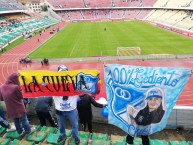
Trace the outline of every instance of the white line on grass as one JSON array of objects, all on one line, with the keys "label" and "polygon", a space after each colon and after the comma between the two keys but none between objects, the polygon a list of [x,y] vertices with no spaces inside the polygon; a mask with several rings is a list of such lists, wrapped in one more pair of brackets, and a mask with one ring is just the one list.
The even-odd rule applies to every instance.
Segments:
[{"label": "white line on grass", "polygon": [[78,40],[77,38],[76,42],[73,47],[70,53],[70,55],[71,57],[77,45],[78,41]]},{"label": "white line on grass", "polygon": [[70,56],[72,56],[72,54],[75,48],[75,45],[74,45],[71,51]]}]

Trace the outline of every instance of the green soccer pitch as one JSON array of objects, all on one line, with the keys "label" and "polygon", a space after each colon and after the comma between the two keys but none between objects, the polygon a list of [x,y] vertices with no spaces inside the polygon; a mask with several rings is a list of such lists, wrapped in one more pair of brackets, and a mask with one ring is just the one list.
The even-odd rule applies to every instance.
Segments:
[{"label": "green soccer pitch", "polygon": [[181,54],[193,54],[193,39],[182,36],[169,31],[158,28],[146,23],[135,21],[129,21],[125,22],[84,22],[72,23],[67,26],[48,41],[45,43],[30,55],[31,58],[68,58],[98,56],[117,56],[117,47],[141,47],[141,55],[156,54],[172,54],[176,55]]}]

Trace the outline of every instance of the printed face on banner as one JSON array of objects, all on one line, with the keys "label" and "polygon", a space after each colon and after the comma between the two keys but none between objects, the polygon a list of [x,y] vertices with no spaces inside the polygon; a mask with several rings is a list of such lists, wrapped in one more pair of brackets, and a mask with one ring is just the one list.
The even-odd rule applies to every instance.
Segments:
[{"label": "printed face on banner", "polygon": [[190,69],[168,68],[148,67],[132,66],[112,64],[107,64],[104,69],[104,74],[105,82],[107,93],[108,100],[109,118],[108,116],[109,123],[113,124],[119,127],[132,136],[136,136],[137,134],[144,135],[148,135],[161,130],[165,127],[173,107],[176,101],[184,87],[190,76]]},{"label": "printed face on banner", "polygon": [[143,102],[144,104],[140,106],[141,107],[137,109],[131,105],[131,104],[127,106],[127,111],[128,123],[133,124],[137,129],[137,126],[140,130],[141,126],[143,129],[146,125],[148,129],[149,128],[148,125],[159,123],[160,123],[164,115],[167,108],[165,108],[164,93],[162,89],[158,87],[151,87],[147,92],[145,98],[145,99]]}]

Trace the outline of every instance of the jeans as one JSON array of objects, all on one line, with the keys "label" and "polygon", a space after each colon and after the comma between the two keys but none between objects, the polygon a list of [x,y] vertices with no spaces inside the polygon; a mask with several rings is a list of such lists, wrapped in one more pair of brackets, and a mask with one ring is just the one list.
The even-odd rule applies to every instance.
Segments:
[{"label": "jeans", "polygon": [[65,121],[68,119],[70,122],[72,126],[72,136],[75,138],[79,137],[78,136],[78,116],[77,109],[73,109],[75,110],[67,111],[62,111],[56,110],[56,114],[58,121],[59,128],[60,132],[60,136],[64,136],[66,135],[65,128]]},{"label": "jeans", "polygon": [[14,121],[15,126],[18,133],[19,134],[21,134],[23,131],[23,127],[24,129],[26,134],[29,134],[31,132],[31,128],[29,124],[29,121],[28,121],[26,113],[25,113],[19,118],[15,118]]},{"label": "jeans", "polygon": [[6,120],[3,110],[0,109],[0,125],[5,128],[8,128],[10,126],[8,121]]}]

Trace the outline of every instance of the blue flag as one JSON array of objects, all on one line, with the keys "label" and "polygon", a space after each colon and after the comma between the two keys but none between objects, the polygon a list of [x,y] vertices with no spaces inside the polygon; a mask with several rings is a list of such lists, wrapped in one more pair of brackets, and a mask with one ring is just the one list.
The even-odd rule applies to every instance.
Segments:
[{"label": "blue flag", "polygon": [[106,87],[108,102],[108,121],[109,123],[117,126],[129,134],[134,137],[138,134],[141,135],[149,135],[153,133],[157,132],[165,128],[167,121],[176,102],[181,93],[189,79],[191,75],[191,69],[181,68],[152,67],[132,66],[126,65],[110,64],[106,64],[104,68],[104,78]]}]

